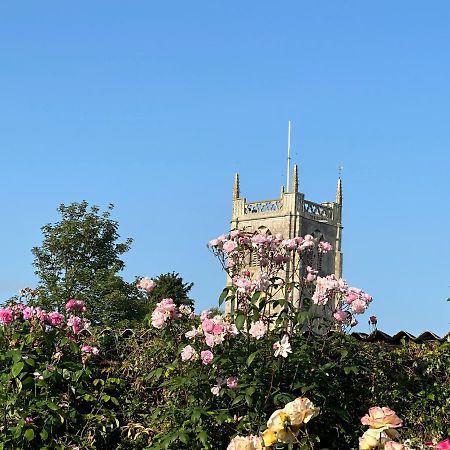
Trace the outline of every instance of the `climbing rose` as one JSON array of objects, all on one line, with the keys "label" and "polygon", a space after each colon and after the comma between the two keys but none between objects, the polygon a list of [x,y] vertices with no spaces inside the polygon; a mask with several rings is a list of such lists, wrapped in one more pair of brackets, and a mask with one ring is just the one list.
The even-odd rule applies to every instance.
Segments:
[{"label": "climbing rose", "polygon": [[149,293],[152,292],[156,285],[156,282],[153,280],[147,277],[143,277],[145,278],[140,279],[138,283],[137,282],[136,287],[145,291]]},{"label": "climbing rose", "polygon": [[0,309],[0,323],[4,325],[7,325],[12,322],[13,318],[13,316],[11,308],[7,307],[7,308]]},{"label": "climbing rose", "polygon": [[76,311],[85,312],[86,310],[85,304],[84,301],[80,300],[73,299],[69,299],[65,306],[66,311]]},{"label": "climbing rose", "polygon": [[361,424],[367,425],[371,428],[385,430],[385,429],[401,427],[402,425],[402,420],[398,417],[394,411],[387,407],[373,407],[369,409],[369,414],[361,418]]},{"label": "climbing rose", "polygon": [[210,364],[212,361],[214,356],[212,352],[208,350],[205,350],[200,353],[201,359],[203,364],[206,365]]},{"label": "climbing rose", "polygon": [[284,336],[281,341],[279,341],[273,344],[274,356],[276,357],[281,356],[285,358],[287,357],[289,353],[292,353],[291,344],[290,346],[288,335],[284,335]]},{"label": "climbing rose", "polygon": [[194,360],[198,358],[198,355],[196,351],[191,345],[188,345],[182,350],[181,355],[181,359],[184,361]]},{"label": "climbing rose", "polygon": [[263,321],[259,320],[258,321],[252,324],[249,331],[250,335],[259,340],[260,339],[266,334],[267,330],[267,326]]},{"label": "climbing rose", "polygon": [[88,345],[82,345],[81,347],[81,351],[85,353],[96,355],[100,354],[99,353],[99,349],[96,347],[95,347]]},{"label": "climbing rose", "polygon": [[238,385],[238,378],[236,377],[228,377],[226,381],[227,387],[232,390],[233,390],[237,389]]},{"label": "climbing rose", "polygon": [[47,315],[47,319],[51,326],[58,326],[62,324],[64,320],[64,316],[58,312],[52,312]]}]

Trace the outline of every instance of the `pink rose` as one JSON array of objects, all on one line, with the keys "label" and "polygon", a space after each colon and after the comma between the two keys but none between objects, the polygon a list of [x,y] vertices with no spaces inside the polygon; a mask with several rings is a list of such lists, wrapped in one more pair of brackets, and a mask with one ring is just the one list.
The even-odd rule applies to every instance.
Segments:
[{"label": "pink rose", "polygon": [[86,310],[84,301],[80,300],[73,299],[69,299],[65,306],[66,311],[74,311],[85,312]]},{"label": "pink rose", "polygon": [[254,323],[251,326],[249,331],[250,335],[258,340],[260,339],[266,334],[267,330],[267,326],[263,321],[259,320]]},{"label": "pink rose", "polygon": [[204,365],[209,365],[212,361],[214,356],[212,352],[208,350],[205,350],[200,353],[201,360]]},{"label": "pink rose", "polygon": [[62,324],[64,321],[64,315],[63,315],[58,312],[52,312],[47,315],[47,319],[51,326],[58,326]]},{"label": "pink rose", "polygon": [[361,422],[363,425],[367,425],[371,428],[380,429],[396,428],[402,426],[402,420],[398,417],[394,411],[387,407],[373,407],[369,409],[369,414],[361,418]]},{"label": "pink rose", "polygon": [[149,293],[152,292],[156,285],[155,281],[147,277],[143,277],[145,278],[140,279],[138,283],[137,282],[136,287],[145,291]]},{"label": "pink rose", "polygon": [[436,449],[439,450],[450,450],[450,439],[445,439],[447,440],[440,441],[440,442],[436,444]]},{"label": "pink rose", "polygon": [[224,329],[224,327],[220,324],[215,324],[212,330],[213,335],[221,335],[223,333]]},{"label": "pink rose", "polygon": [[204,321],[204,320],[209,318],[211,314],[210,310],[205,310],[201,312],[200,316],[200,320],[203,321]]},{"label": "pink rose", "polygon": [[72,329],[73,333],[76,334],[80,333],[84,328],[82,319],[80,317],[72,315],[68,320],[67,323],[68,326],[73,328]]},{"label": "pink rose", "polygon": [[339,310],[333,314],[333,316],[339,323],[343,323],[348,322],[348,320],[350,316],[348,312],[347,311]]},{"label": "pink rose", "polygon": [[8,307],[6,308],[4,308],[0,309],[0,324],[5,325],[7,325],[11,323],[13,319],[13,315],[12,310]]},{"label": "pink rose", "polygon": [[223,250],[227,253],[232,253],[237,247],[237,246],[236,242],[229,240],[223,244]]},{"label": "pink rose", "polygon": [[24,320],[30,320],[34,313],[34,308],[32,307],[27,306],[23,311],[23,316]]},{"label": "pink rose", "polygon": [[367,306],[365,302],[363,300],[359,300],[359,299],[352,302],[351,305],[352,312],[356,314],[361,314],[365,312]]},{"label": "pink rose", "polygon": [[203,320],[202,323],[202,327],[203,331],[207,333],[211,333],[213,331],[215,323],[214,325],[214,322],[212,320],[207,318],[208,319]]},{"label": "pink rose", "polygon": [[228,377],[226,381],[227,387],[232,390],[233,390],[237,389],[238,385],[238,378],[236,377]]},{"label": "pink rose", "polygon": [[215,396],[219,396],[221,388],[219,385],[214,385],[211,389],[211,393]]},{"label": "pink rose", "polygon": [[157,309],[153,311],[151,318],[152,324],[154,328],[160,329],[164,328],[166,325],[166,318],[165,314],[161,311]]},{"label": "pink rose", "polygon": [[188,361],[197,359],[198,355],[196,351],[191,345],[187,345],[182,351],[181,353],[181,357],[182,361]]},{"label": "pink rose", "polygon": [[96,355],[100,354],[99,353],[99,349],[96,347],[95,347],[88,345],[82,345],[81,347],[81,351],[84,353]]}]

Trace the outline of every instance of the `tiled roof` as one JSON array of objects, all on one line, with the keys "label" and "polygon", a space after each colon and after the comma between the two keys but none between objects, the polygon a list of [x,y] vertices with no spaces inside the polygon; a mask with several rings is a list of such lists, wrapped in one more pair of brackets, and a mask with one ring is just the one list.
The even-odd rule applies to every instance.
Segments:
[{"label": "tiled roof", "polygon": [[445,335],[441,337],[429,331],[424,331],[419,336],[415,336],[405,331],[399,331],[393,336],[378,330],[376,330],[370,334],[358,332],[351,333],[352,336],[359,340],[367,342],[383,342],[392,344],[396,345],[401,344],[402,339],[406,341],[411,341],[417,343],[421,343],[433,341],[437,341],[442,343],[448,340],[450,341],[450,332]]}]

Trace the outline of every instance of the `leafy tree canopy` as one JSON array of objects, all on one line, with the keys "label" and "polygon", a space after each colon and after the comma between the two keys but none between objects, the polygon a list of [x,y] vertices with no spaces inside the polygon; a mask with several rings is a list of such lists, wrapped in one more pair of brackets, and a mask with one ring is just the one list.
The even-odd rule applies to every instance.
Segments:
[{"label": "leafy tree canopy", "polygon": [[172,272],[170,273],[162,274],[155,278],[156,285],[155,287],[149,296],[150,302],[150,307],[154,306],[158,302],[165,298],[172,298],[177,306],[183,304],[190,306],[194,306],[194,302],[188,295],[193,286],[193,283],[184,282],[179,273]]},{"label": "leafy tree canopy", "polygon": [[112,326],[144,318],[146,311],[146,301],[133,284],[128,283],[118,275],[125,265],[120,256],[129,250],[133,239],[129,238],[119,243],[118,222],[111,219],[112,204],[103,212],[96,206],[89,206],[85,200],[79,203],[61,204],[57,209],[61,216],[59,222],[42,226],[43,238],[41,246],[33,248],[35,272],[39,279],[38,291],[39,295],[37,302],[47,309],[55,308],[61,310],[69,298],[83,299],[86,303],[90,317],[96,324]]}]

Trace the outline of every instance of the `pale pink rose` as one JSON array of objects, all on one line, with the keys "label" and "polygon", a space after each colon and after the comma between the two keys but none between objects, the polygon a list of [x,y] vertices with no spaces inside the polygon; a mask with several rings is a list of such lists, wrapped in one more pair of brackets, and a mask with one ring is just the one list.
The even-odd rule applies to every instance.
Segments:
[{"label": "pale pink rose", "polygon": [[205,365],[209,365],[212,361],[214,356],[212,352],[208,350],[203,350],[205,351],[201,351],[200,356],[203,364]]},{"label": "pale pink rose", "polygon": [[219,324],[215,324],[212,330],[212,334],[215,335],[221,335],[223,333],[224,329],[223,325]]},{"label": "pale pink rose", "polygon": [[65,306],[66,311],[74,311],[85,312],[86,310],[85,304],[83,300],[69,299]]},{"label": "pale pink rose", "polygon": [[220,245],[221,243],[222,242],[218,239],[213,239],[209,241],[208,246],[211,247],[216,247]]},{"label": "pale pink rose", "polygon": [[367,306],[365,302],[362,300],[358,300],[360,299],[353,301],[351,305],[352,312],[356,314],[361,314],[365,312]]},{"label": "pale pink rose", "polygon": [[319,251],[323,253],[326,253],[332,250],[332,245],[330,243],[326,242],[319,242]]},{"label": "pale pink rose", "polygon": [[240,234],[240,230],[232,230],[230,233],[230,238],[234,239],[235,238],[239,236]]},{"label": "pale pink rose", "polygon": [[153,280],[147,277],[143,277],[145,278],[140,279],[136,286],[139,289],[141,289],[149,293],[152,292],[156,285],[156,282]]},{"label": "pale pink rose", "polygon": [[215,342],[214,336],[213,334],[205,333],[205,342],[208,346],[212,348],[216,345],[216,340]]},{"label": "pale pink rose", "polygon": [[273,344],[274,356],[276,357],[281,356],[285,358],[288,357],[288,353],[292,353],[292,349],[290,344],[289,341],[289,336],[285,334],[281,340],[281,341],[276,342]]},{"label": "pale pink rose", "polygon": [[402,427],[402,420],[398,417],[394,411],[387,407],[371,407],[368,414],[361,418],[361,423],[375,429],[384,429]]},{"label": "pale pink rose", "polygon": [[232,390],[234,390],[238,388],[238,378],[236,377],[228,377],[226,381],[227,387]]},{"label": "pale pink rose", "polygon": [[61,325],[64,321],[64,315],[63,315],[58,312],[51,312],[50,314],[49,312],[47,318],[49,323],[53,326],[57,326]]},{"label": "pale pink rose", "polygon": [[13,320],[13,315],[12,311],[10,307],[6,307],[8,308],[4,308],[0,309],[0,324],[5,325],[6,325],[10,324]]},{"label": "pale pink rose", "polygon": [[161,311],[157,309],[155,309],[152,314],[151,319],[153,327],[160,329],[164,328],[166,325],[166,318],[165,314]]},{"label": "pale pink rose", "polygon": [[209,310],[205,310],[201,312],[200,316],[200,320],[203,321],[208,318],[210,317],[211,313],[211,311]]},{"label": "pale pink rose", "polygon": [[251,325],[249,332],[251,336],[252,336],[258,340],[262,338],[263,338],[267,331],[267,326],[263,321],[259,320],[257,321]]},{"label": "pale pink rose", "polygon": [[337,310],[333,315],[333,316],[338,322],[343,323],[347,322],[350,316],[348,312],[341,310]]},{"label": "pale pink rose", "polygon": [[73,316],[73,315],[68,319],[67,324],[68,326],[73,328],[72,329],[73,333],[76,334],[80,333],[84,328],[83,326],[83,322],[81,318],[77,316]]},{"label": "pale pink rose", "polygon": [[236,242],[229,240],[230,241],[226,241],[223,245],[223,250],[227,253],[232,253],[235,249],[236,251],[237,246]]},{"label": "pale pink rose", "polygon": [[214,323],[211,319],[206,319],[202,321],[202,327],[203,331],[207,333],[211,333],[213,330],[215,324]]},{"label": "pale pink rose", "polygon": [[262,438],[253,435],[247,436],[240,436],[238,435],[232,439],[228,446],[226,450],[258,450],[262,448]]},{"label": "pale pink rose", "polygon": [[202,335],[202,331],[193,326],[191,330],[185,333],[185,337],[191,340],[195,339],[197,336]]},{"label": "pale pink rose", "polygon": [[215,396],[219,396],[221,388],[220,386],[216,385],[214,385],[211,389],[211,393]]},{"label": "pale pink rose", "polygon": [[188,361],[197,359],[198,355],[196,351],[191,345],[188,345],[182,350],[181,355],[181,359],[184,361]]}]

